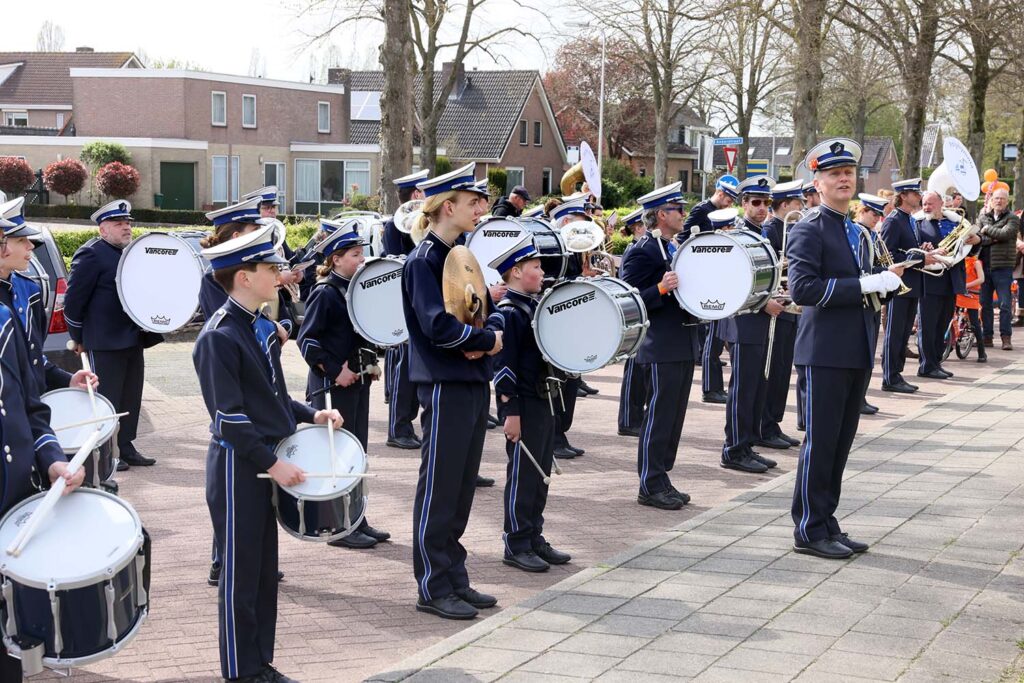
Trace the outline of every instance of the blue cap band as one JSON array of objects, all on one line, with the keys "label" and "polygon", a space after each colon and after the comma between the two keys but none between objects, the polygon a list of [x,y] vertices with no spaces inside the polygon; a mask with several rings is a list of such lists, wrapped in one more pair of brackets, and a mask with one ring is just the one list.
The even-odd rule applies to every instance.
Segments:
[{"label": "blue cap band", "polygon": [[256,244],[220,257],[211,258],[210,262],[212,269],[217,270],[251,262],[262,262],[261,256],[277,255],[273,242],[266,242],[264,243]]},{"label": "blue cap band", "polygon": [[213,219],[213,225],[216,226],[232,222],[255,222],[261,217],[258,211],[248,208],[244,208],[218,216]]},{"label": "blue cap band", "polygon": [[540,256],[532,242],[512,253],[499,264],[494,269],[503,274],[520,262]]}]

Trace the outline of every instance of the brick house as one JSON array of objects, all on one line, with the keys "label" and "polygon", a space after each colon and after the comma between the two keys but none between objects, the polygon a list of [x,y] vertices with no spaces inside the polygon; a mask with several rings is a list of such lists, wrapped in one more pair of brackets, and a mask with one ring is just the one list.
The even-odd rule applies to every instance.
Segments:
[{"label": "brick house", "polygon": [[[473,161],[478,162],[477,175],[482,178],[490,168],[498,167],[506,169],[508,186],[523,184],[534,197],[558,192],[558,183],[566,166],[566,149],[557,123],[545,93],[539,72],[526,70],[472,70],[467,72],[459,68],[456,84],[438,126],[438,154],[447,156],[455,166]],[[331,79],[348,77],[353,99],[352,141],[363,144],[378,144],[380,135],[379,99],[383,86],[383,71],[334,71]],[[442,71],[436,73],[435,87],[440,88],[453,66],[447,62]],[[421,79],[416,77],[416,99],[421,97]]]}]

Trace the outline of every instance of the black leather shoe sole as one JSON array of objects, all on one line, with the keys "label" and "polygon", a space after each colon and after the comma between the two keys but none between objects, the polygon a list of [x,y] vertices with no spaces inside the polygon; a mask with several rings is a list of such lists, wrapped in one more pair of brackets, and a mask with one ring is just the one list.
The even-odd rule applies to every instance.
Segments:
[{"label": "black leather shoe sole", "polygon": [[476,609],[487,609],[495,607],[498,601],[497,597],[481,593],[471,588],[467,590],[456,590],[456,595],[465,602]]},{"label": "black leather shoe sole", "polygon": [[388,532],[379,530],[368,525],[360,529],[362,533],[379,542],[387,541],[391,538],[391,534]]},{"label": "black leather shoe sole", "polygon": [[619,429],[617,433],[621,436],[635,437],[639,437],[640,433],[640,429]]},{"label": "black leather shoe sole", "polygon": [[876,414],[879,410],[876,406],[866,403],[861,405],[860,412],[861,415],[872,415]]},{"label": "black leather shoe sole", "polygon": [[[507,556],[502,559],[503,564],[531,573],[539,573],[547,571],[551,566],[542,560],[538,563],[530,563],[523,561],[517,560],[516,556]],[[537,559],[540,560],[539,556]]]},{"label": "black leather shoe sole", "polygon": [[328,545],[335,547],[341,547],[353,549],[368,549],[373,547],[377,544],[377,540],[358,531],[356,531],[349,535],[340,539],[328,542]]},{"label": "black leather shoe sole", "polygon": [[467,620],[474,619],[478,614],[476,610],[467,604],[473,612],[466,611],[453,612],[437,606],[434,602],[428,603],[417,602],[416,606],[416,610],[422,612],[432,614],[439,617],[452,620]]},{"label": "black leather shoe sole", "polygon": [[567,553],[561,552],[552,548],[549,550],[540,551],[535,549],[534,551],[536,555],[550,565],[560,565],[565,564],[571,561],[571,556]]},{"label": "black leather shoe sole", "polygon": [[681,499],[673,497],[665,499],[649,496],[638,495],[637,500],[639,504],[665,510],[677,510],[684,506]]},{"label": "black leather shoe sole", "polygon": [[792,438],[785,434],[780,434],[780,438],[788,442],[792,447],[796,447],[800,446],[802,442],[798,439]]},{"label": "black leather shoe sole", "polygon": [[851,539],[847,536],[833,536],[832,540],[844,546],[854,553],[861,553],[866,552],[869,548],[869,544]]},{"label": "black leather shoe sole", "polygon": [[914,389],[910,388],[909,386],[899,385],[886,385],[882,384],[882,391],[897,393],[911,394],[914,393]]},{"label": "black leather shoe sole", "polygon": [[477,476],[475,486],[479,488],[486,488],[494,486],[495,480],[492,478],[480,476]]},{"label": "black leather shoe sole", "polygon": [[756,445],[768,448],[777,449],[781,450],[790,448],[790,444],[789,442],[778,437],[774,437],[767,440],[759,440],[754,443]]},{"label": "black leather shoe sole", "polygon": [[931,372],[924,373],[918,372],[917,375],[919,377],[940,380],[944,380],[948,378],[945,374],[938,371],[929,371]]},{"label": "black leather shoe sole", "polygon": [[702,402],[710,404],[727,404],[727,398],[725,395],[711,394],[704,394],[702,397]]},{"label": "black leather shoe sole", "polygon": [[553,453],[553,457],[560,459],[572,459],[578,457],[578,454],[574,451],[567,448],[556,448]]},{"label": "black leather shoe sole", "polygon": [[846,549],[846,553],[834,552],[820,549],[814,545],[804,545],[794,544],[793,548],[795,553],[809,555],[826,559],[847,559],[854,553],[844,546],[841,546]]},{"label": "black leather shoe sole", "polygon": [[408,438],[401,438],[397,439],[391,439],[387,440],[386,445],[389,447],[408,450],[417,450],[421,448],[421,443]]},{"label": "black leather shoe sole", "polygon": [[130,466],[143,467],[156,465],[156,460],[151,458],[147,458],[134,455],[129,456],[121,456],[120,461]]},{"label": "black leather shoe sole", "polygon": [[126,471],[130,469],[129,464],[123,460],[119,459],[116,467],[116,471]]},{"label": "black leather shoe sole", "polygon": [[769,470],[767,466],[752,459],[735,461],[733,460],[722,460],[719,465],[723,468],[730,469],[750,473],[763,473]]}]

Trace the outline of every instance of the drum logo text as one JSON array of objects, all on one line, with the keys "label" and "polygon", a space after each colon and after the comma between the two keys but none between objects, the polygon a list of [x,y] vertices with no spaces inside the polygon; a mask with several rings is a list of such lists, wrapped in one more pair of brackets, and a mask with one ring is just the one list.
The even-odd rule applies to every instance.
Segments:
[{"label": "drum logo text", "polygon": [[151,323],[154,325],[163,325],[165,326],[170,324],[170,318],[158,315],[151,317]]},{"label": "drum logo text", "polygon": [[596,299],[596,292],[592,291],[584,294],[553,305],[547,306],[549,315],[553,315]]},{"label": "drum logo text", "polygon": [[399,328],[394,330],[393,329],[392,335],[397,338],[403,335],[405,331],[404,328]]},{"label": "drum logo text", "polygon": [[285,457],[291,458],[295,455],[298,449],[298,445],[290,445],[286,450]]},{"label": "drum logo text", "polygon": [[733,249],[733,245],[695,245],[691,248],[693,253],[728,253]]},{"label": "drum logo text", "polygon": [[151,247],[145,247],[145,253],[149,254],[162,255],[175,255],[179,250],[175,248]]},{"label": "drum logo text", "polygon": [[16,527],[21,527],[25,523],[31,518],[32,512],[30,511],[28,512],[24,512],[17,516],[14,522]]},{"label": "drum logo text", "polygon": [[584,356],[584,361],[588,363],[592,363],[596,360],[598,356],[596,354],[592,354],[585,357]]},{"label": "drum logo text", "polygon": [[708,300],[700,303],[701,307],[704,310],[720,311],[725,309],[725,302],[720,302],[716,300]]},{"label": "drum logo text", "polygon": [[401,276],[401,270],[394,270],[394,271],[365,280],[360,283],[361,288],[365,289],[379,285],[398,278]]},{"label": "drum logo text", "polygon": [[521,231],[515,230],[486,229],[482,231],[484,236],[488,237],[511,238],[519,235]]}]

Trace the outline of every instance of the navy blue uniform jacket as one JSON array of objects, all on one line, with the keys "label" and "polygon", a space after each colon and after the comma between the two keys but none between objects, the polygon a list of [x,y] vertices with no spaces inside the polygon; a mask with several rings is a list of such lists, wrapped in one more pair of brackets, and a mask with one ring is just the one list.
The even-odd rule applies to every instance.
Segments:
[{"label": "navy blue uniform jacket", "polygon": [[362,347],[372,348],[371,344],[356,333],[349,316],[345,297],[350,281],[331,271],[325,281],[319,282],[313,289],[306,306],[304,319],[298,334],[298,345],[303,358],[315,373],[333,383],[342,370],[343,363],[349,361],[349,370],[359,373],[360,369],[358,363],[358,349]]},{"label": "navy blue uniform jacket", "polygon": [[691,208],[686,218],[681,236],[684,239],[698,232],[712,231],[713,227],[708,216],[709,213],[718,209],[709,199],[700,202]]},{"label": "navy blue uniform jacket", "polygon": [[399,231],[394,222],[393,219],[389,219],[384,226],[382,237],[382,246],[385,255],[396,256],[407,255],[415,248],[415,244],[412,239],[411,235]]},{"label": "navy blue uniform jacket", "polygon": [[[920,255],[906,253],[908,249],[921,247],[922,241],[918,232],[915,220],[907,213],[901,209],[897,208],[884,219],[881,231],[881,235],[895,262],[898,263],[909,258],[920,258]],[[911,291],[900,296],[911,298],[919,298],[922,293],[922,278],[929,276],[924,276],[915,268],[905,269],[902,279],[905,284]]]},{"label": "navy blue uniform jacket", "polygon": [[70,373],[52,363],[43,353],[43,349],[48,330],[45,306],[39,284],[34,280],[15,271],[8,280],[0,279],[0,302],[8,306],[15,314],[16,322],[27,341],[27,348],[31,370],[37,381],[37,389],[40,394],[52,389],[69,387],[71,377]]},{"label": "navy blue uniform jacket", "polygon": [[[748,313],[721,320],[716,327],[717,336],[724,341],[731,343],[756,344],[766,345],[770,326],[771,316],[762,310],[752,313]],[[762,227],[744,220],[744,228],[761,236]]]},{"label": "navy blue uniform jacket", "polygon": [[547,377],[547,365],[538,348],[532,327],[532,320],[538,304],[537,300],[526,294],[509,289],[498,308],[504,319],[503,348],[495,357],[494,387],[499,397],[508,398],[508,403],[499,403],[506,415],[521,415],[520,397],[540,398],[538,387],[543,378]]},{"label": "navy blue uniform jacket", "polygon": [[[938,277],[922,274],[917,276],[923,280],[923,294],[927,296],[936,296],[951,297],[957,294],[966,295],[966,273],[963,260],[950,269],[943,272]],[[926,217],[917,224],[922,243],[929,242],[936,248],[943,237],[938,221]]]}]

